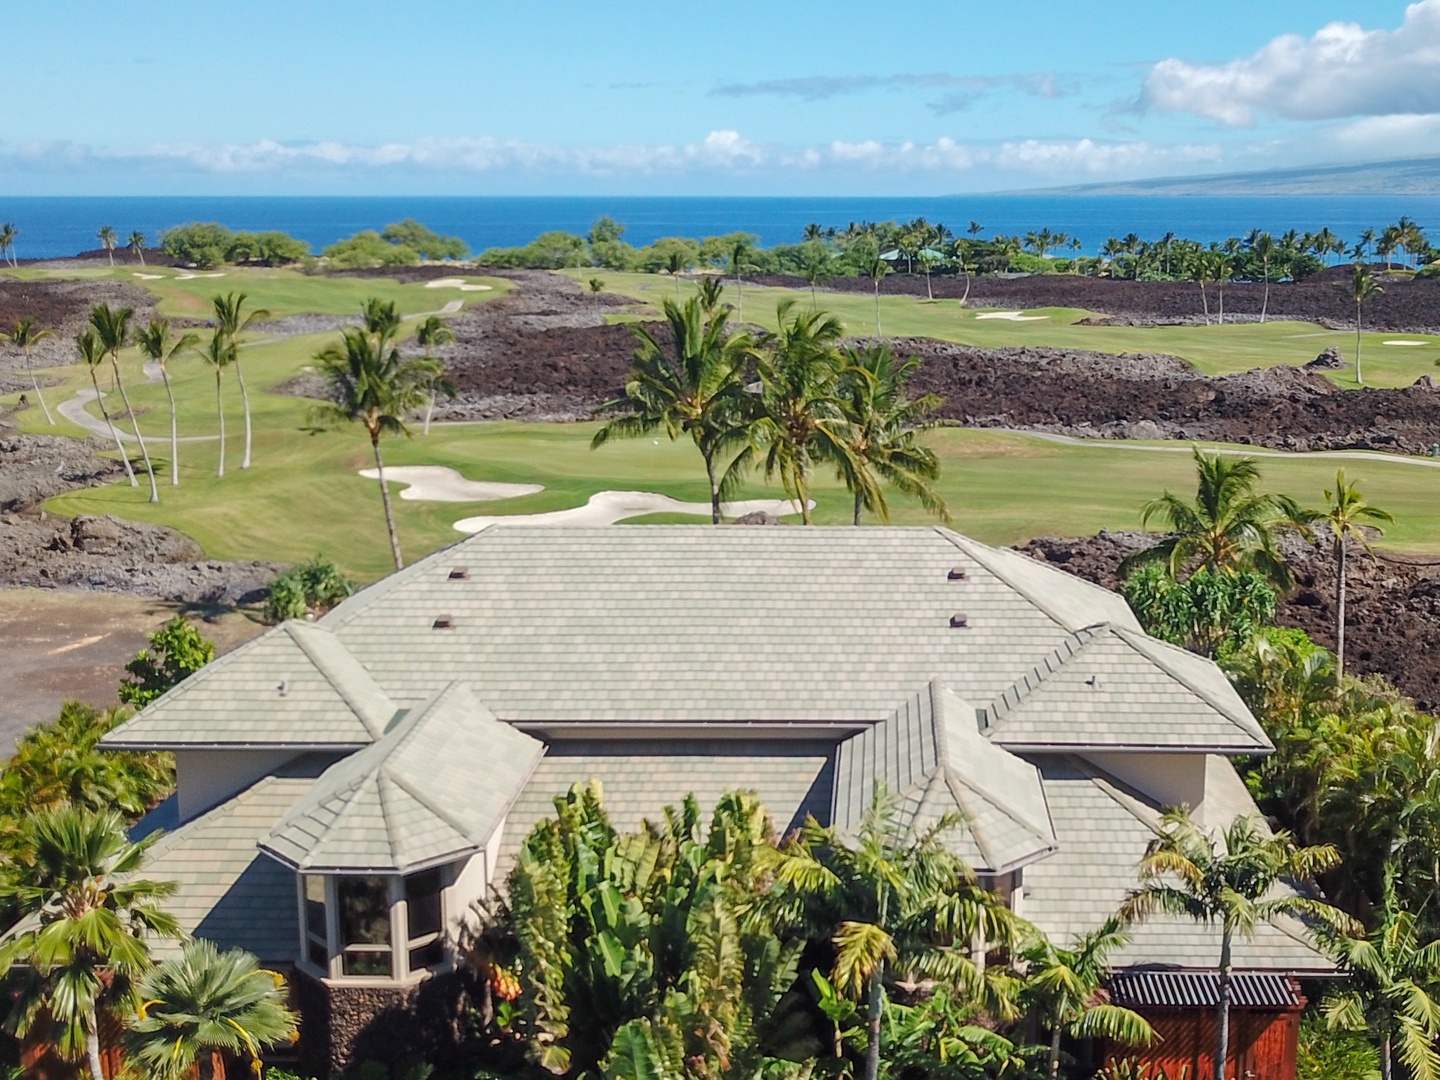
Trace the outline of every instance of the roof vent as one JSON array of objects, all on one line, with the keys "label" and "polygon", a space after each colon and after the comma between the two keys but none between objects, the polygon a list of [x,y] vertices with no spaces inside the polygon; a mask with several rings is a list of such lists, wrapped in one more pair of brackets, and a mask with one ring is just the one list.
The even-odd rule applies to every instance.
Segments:
[{"label": "roof vent", "polygon": [[967,573],[965,568],[957,566],[951,569],[948,573],[948,580],[955,581],[962,581],[967,580]]},{"label": "roof vent", "polygon": [[968,617],[966,613],[960,612],[952,615],[950,619],[950,626],[953,628],[966,628],[968,625]]},{"label": "roof vent", "polygon": [[436,630],[448,630],[453,629],[455,625],[453,617],[449,614],[436,616],[431,627]]},{"label": "roof vent", "polygon": [[470,576],[468,567],[455,567],[449,571],[448,580],[455,581],[460,581],[469,580]]}]

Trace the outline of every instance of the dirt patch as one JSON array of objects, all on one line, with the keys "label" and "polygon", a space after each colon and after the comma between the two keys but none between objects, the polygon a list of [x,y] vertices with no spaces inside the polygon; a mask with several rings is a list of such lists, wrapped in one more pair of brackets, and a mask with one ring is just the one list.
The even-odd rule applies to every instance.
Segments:
[{"label": "dirt patch", "polygon": [[217,646],[218,655],[263,631],[263,625],[241,613],[193,607],[134,596],[27,589],[0,589],[0,684],[6,689],[6,708],[0,718],[0,755],[8,755],[20,735],[32,725],[54,718],[64,700],[77,699],[102,708],[117,705],[116,691],[125,664],[146,646],[146,635],[177,613],[187,615]]},{"label": "dirt patch", "polygon": [[911,389],[944,397],[941,415],[969,426],[1027,429],[1081,437],[1194,440],[1253,444],[1293,451],[1372,449],[1423,455],[1440,439],[1440,389],[1428,376],[1403,389],[1341,390],[1319,371],[1280,366],[1221,377],[1203,375],[1178,357],[1024,347],[985,349],[925,339],[893,341],[897,353],[918,355],[923,361]]},{"label": "dirt patch", "polygon": [[[1080,308],[1111,317],[1106,321],[1129,325],[1187,324],[1204,322],[1200,287],[1189,282],[1140,282],[1059,274],[1015,278],[973,277],[968,306],[1025,309],[1048,307]],[[1381,332],[1440,333],[1440,280],[1416,280],[1403,276],[1384,276],[1382,263],[1375,268],[1386,291],[1366,302],[1364,320],[1367,327]],[[1273,283],[1270,288],[1268,317],[1310,321],[1333,327],[1353,327],[1354,305],[1337,287],[1351,272],[1349,267],[1335,267],[1299,283]],[[1225,320],[1252,321],[1259,318],[1265,292],[1263,284],[1234,282],[1224,289]],[[923,275],[892,274],[880,282],[881,295],[926,296],[926,281]],[[965,282],[960,276],[932,276],[931,285],[936,299],[957,300],[964,294]],[[833,291],[872,294],[875,286],[869,278],[838,278],[826,284]],[[808,284],[798,277],[767,276],[754,279],[756,283],[808,290]],[[1206,290],[1213,319],[1218,307],[1216,289],[1211,283]]]},{"label": "dirt patch", "polygon": [[[1347,670],[1356,674],[1381,673],[1428,711],[1440,707],[1440,657],[1431,646],[1440,638],[1440,563],[1376,552],[1374,557],[1352,558],[1347,576]],[[1277,620],[1281,625],[1301,628],[1319,643],[1333,650],[1335,568],[1333,558],[1326,552],[1297,543],[1286,546],[1286,556],[1297,578],[1297,588],[1280,602]],[[1118,587],[1117,567],[1126,556],[1156,542],[1154,535],[1126,532],[1102,532],[1096,536],[1077,538],[1035,538],[1017,550],[1108,588]]]},{"label": "dirt patch", "polygon": [[[636,345],[630,327],[605,323],[605,314],[630,309],[632,301],[612,294],[590,294],[564,276],[543,272],[485,271],[515,281],[517,287],[503,296],[469,308],[447,321],[458,340],[438,352],[457,391],[455,399],[440,404],[435,417],[442,420],[514,419],[560,421],[588,419],[596,406],[622,391]],[[437,266],[415,270],[441,270]]]}]

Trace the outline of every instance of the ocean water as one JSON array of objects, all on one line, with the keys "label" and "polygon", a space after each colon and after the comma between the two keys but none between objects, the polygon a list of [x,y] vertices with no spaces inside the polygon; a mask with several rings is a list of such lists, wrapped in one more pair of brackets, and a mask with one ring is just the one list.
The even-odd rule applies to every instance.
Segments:
[{"label": "ocean water", "polygon": [[962,234],[972,219],[981,222],[986,237],[1048,228],[1080,238],[1087,252],[1094,253],[1108,237],[1133,233],[1150,240],[1168,232],[1205,242],[1243,235],[1251,229],[1317,231],[1325,226],[1351,242],[1363,228],[1380,228],[1405,215],[1432,229],[1431,238],[1440,239],[1440,197],[1401,196],[1191,197],[1149,196],[952,196],[928,198],[664,197],[0,197],[0,221],[12,222],[19,231],[14,252],[18,258],[58,257],[96,248],[96,229],[109,224],[124,238],[137,229],[152,240],[165,228],[193,221],[217,221],[235,230],[279,229],[307,241],[315,251],[354,232],[413,217],[441,234],[461,236],[473,250],[523,244],[547,229],[584,233],[598,216],[608,214],[627,226],[626,239],[639,246],[671,234],[698,237],[744,230],[759,235],[761,245],[797,242],[809,221],[843,229],[850,222],[926,217]]}]

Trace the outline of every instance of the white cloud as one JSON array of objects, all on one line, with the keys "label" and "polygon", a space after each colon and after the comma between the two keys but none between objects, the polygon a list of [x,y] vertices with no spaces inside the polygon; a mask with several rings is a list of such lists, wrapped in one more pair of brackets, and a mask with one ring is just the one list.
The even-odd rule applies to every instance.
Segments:
[{"label": "white cloud", "polygon": [[691,143],[574,147],[488,138],[425,139],[369,145],[328,140],[294,143],[265,139],[246,144],[160,143],[141,149],[96,148],[70,142],[0,146],[0,168],[70,170],[124,166],[220,175],[280,175],[302,171],[479,174],[572,174],[601,177],[722,173],[735,174],[895,172],[914,174],[1021,174],[1060,179],[1078,173],[1093,176],[1134,176],[1161,169],[1218,161],[1220,150],[1212,146],[1165,147],[1139,141],[1029,140],[998,143],[964,143],[947,136],[927,142],[871,139],[796,146],[756,143],[734,130],[720,128]]},{"label": "white cloud", "polygon": [[1440,112],[1440,0],[1421,0],[1408,6],[1402,23],[1396,30],[1366,30],[1356,23],[1336,22],[1326,25],[1308,39],[1292,33],[1275,38],[1251,56],[1219,64],[1199,64],[1173,58],[1158,63],[1148,72],[1139,105],[1164,111],[1191,112],[1234,126],[1253,126],[1259,112],[1297,121]]}]

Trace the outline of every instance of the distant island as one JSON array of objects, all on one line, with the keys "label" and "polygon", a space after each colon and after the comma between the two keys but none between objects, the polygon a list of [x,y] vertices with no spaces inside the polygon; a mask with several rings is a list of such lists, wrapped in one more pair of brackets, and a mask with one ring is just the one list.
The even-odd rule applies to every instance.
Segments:
[{"label": "distant island", "polygon": [[1440,195],[1440,155],[1369,163],[1181,177],[1167,177],[1008,192],[1015,195],[1138,196],[1359,196]]}]

